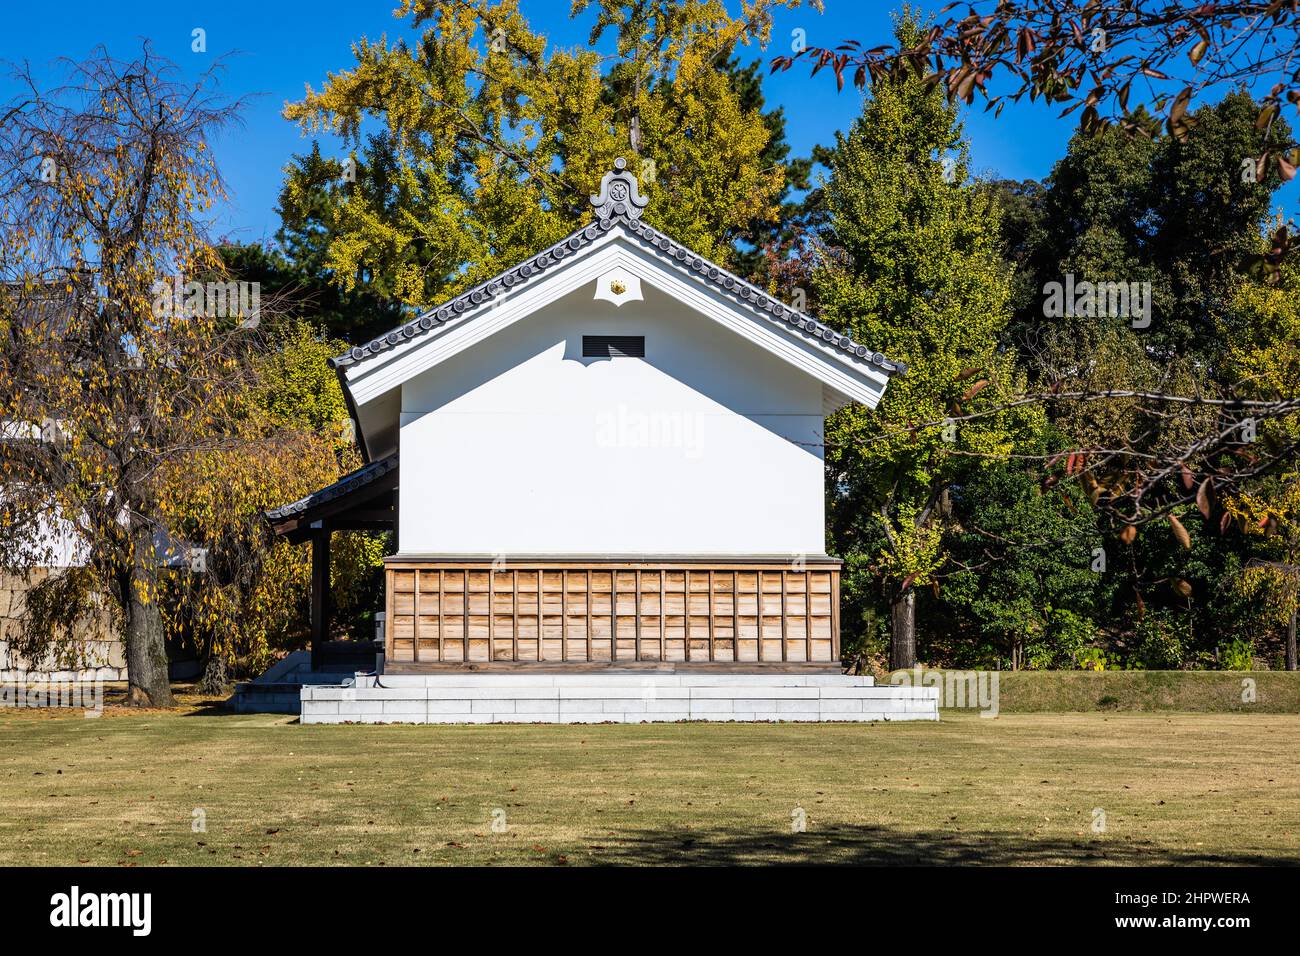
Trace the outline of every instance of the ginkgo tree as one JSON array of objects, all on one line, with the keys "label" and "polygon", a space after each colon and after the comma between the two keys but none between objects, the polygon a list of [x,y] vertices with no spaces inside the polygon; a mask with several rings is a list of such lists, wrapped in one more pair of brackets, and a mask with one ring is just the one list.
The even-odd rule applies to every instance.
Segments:
[{"label": "ginkgo tree", "polygon": [[[344,350],[343,342],[322,337],[304,321],[296,321],[269,338],[250,362],[255,379],[244,398],[238,428],[231,440],[167,462],[158,498],[161,517],[177,537],[205,544],[207,572],[166,575],[162,606],[168,637],[190,643],[206,666],[201,686],[215,694],[224,691],[231,678],[259,673],[281,652],[301,646],[309,634],[310,559],[308,549],[274,535],[264,516],[265,510],[297,499],[363,464],[352,440],[342,390],[325,359]],[[331,550],[330,592],[335,622],[365,636],[373,632],[365,614],[378,604],[385,536],[358,531],[335,533]]]},{"label": "ginkgo tree", "polygon": [[650,222],[702,254],[726,263],[737,241],[753,234],[755,224],[776,222],[785,185],[785,164],[770,162],[771,128],[731,69],[736,49],[769,39],[774,10],[798,6],[800,0],[754,0],[734,17],[721,0],[682,0],[653,4],[599,0],[578,0],[573,16],[595,15],[587,46],[556,48],[529,25],[517,0],[476,0],[456,4],[406,0],[398,12],[420,33],[415,40],[361,39],[353,47],[356,62],[285,107],[284,115],[310,133],[338,133],[349,154],[328,159],[315,155],[290,166],[280,205],[287,224],[298,226],[315,216],[331,237],[324,264],[346,292],[361,286],[409,305],[423,306],[480,281],[566,235],[589,213],[587,200],[616,157],[625,157],[655,199],[645,214]]}]

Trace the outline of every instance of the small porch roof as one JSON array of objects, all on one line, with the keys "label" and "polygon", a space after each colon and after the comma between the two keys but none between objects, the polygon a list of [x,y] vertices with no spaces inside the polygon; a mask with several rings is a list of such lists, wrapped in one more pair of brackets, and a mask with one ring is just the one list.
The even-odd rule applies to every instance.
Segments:
[{"label": "small porch roof", "polygon": [[397,453],[373,462],[342,477],[333,483],[298,500],[266,511],[265,516],[276,533],[295,543],[307,540],[313,530],[393,530],[396,525],[396,499],[399,471]]}]

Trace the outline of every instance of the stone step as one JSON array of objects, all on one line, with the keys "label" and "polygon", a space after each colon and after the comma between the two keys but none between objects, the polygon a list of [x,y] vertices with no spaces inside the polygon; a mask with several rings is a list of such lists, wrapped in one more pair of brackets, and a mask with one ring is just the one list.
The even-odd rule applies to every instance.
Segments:
[{"label": "stone step", "polygon": [[874,686],[870,678],[844,675],[728,674],[653,675],[605,672],[598,674],[550,675],[492,674],[468,675],[388,675],[377,679],[358,674],[351,686],[304,686],[301,691],[302,723],[475,723],[528,722],[583,723],[699,720],[716,721],[838,721],[937,720],[939,691],[933,687]]}]

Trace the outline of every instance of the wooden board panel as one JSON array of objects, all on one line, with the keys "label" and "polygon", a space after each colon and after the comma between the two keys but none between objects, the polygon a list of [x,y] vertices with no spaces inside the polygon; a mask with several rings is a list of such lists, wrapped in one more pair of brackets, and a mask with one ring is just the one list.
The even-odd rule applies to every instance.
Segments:
[{"label": "wooden board panel", "polygon": [[410,665],[477,662],[552,663],[688,662],[692,664],[765,664],[835,662],[839,653],[839,567],[822,564],[807,567],[779,564],[654,565],[629,562],[455,566],[447,562],[407,562],[392,564],[387,569],[388,659]]}]

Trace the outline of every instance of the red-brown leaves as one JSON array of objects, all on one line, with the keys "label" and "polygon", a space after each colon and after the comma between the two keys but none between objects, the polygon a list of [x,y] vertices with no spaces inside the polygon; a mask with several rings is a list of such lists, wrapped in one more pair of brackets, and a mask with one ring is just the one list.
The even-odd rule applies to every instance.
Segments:
[{"label": "red-brown leaves", "polygon": [[1190,550],[1192,545],[1190,537],[1186,529],[1178,517],[1171,513],[1167,517],[1171,530],[1175,538],[1182,547],[1186,550]]},{"label": "red-brown leaves", "polygon": [[1204,518],[1208,520],[1210,516],[1210,501],[1211,479],[1207,478],[1202,482],[1197,491],[1196,498],[1196,502],[1198,509]]}]

